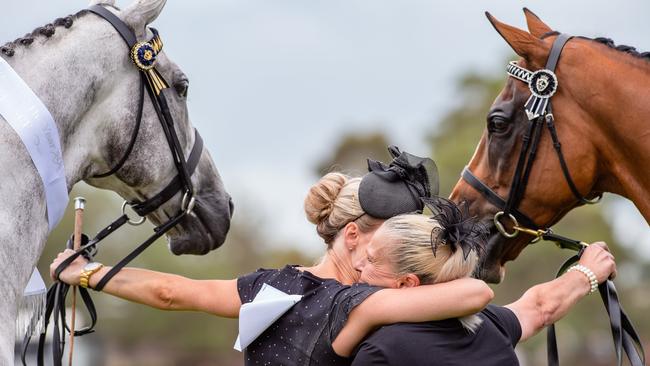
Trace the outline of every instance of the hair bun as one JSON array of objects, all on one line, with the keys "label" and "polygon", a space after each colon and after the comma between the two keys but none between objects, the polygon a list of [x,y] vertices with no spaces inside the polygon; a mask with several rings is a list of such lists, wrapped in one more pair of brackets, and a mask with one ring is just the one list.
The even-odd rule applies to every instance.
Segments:
[{"label": "hair bun", "polygon": [[304,209],[307,217],[310,222],[317,225],[327,219],[330,215],[334,207],[334,203],[340,192],[348,180],[348,177],[340,173],[328,173],[315,184],[310,189],[304,202]]}]

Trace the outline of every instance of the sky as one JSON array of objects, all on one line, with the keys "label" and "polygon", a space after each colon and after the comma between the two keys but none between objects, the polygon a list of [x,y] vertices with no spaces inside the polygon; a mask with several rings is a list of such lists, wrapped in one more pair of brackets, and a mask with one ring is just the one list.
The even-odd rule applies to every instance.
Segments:
[{"label": "sky", "polygon": [[[646,20],[650,10],[649,1],[607,1],[601,0],[543,1],[323,0],[243,0],[179,1],[169,0],[161,15],[153,24],[162,34],[166,54],[183,69],[190,81],[188,104],[193,124],[200,130],[236,206],[236,219],[244,221],[253,216],[264,219],[266,232],[277,242],[289,242],[310,253],[322,251],[322,244],[302,212],[302,203],[309,186],[315,182],[314,167],[332,151],[343,133],[383,131],[391,142],[416,155],[429,155],[425,136],[455,103],[454,79],[466,71],[490,74],[504,70],[503,60],[512,52],[485,18],[484,11],[489,11],[501,21],[523,28],[525,23],[522,7],[527,6],[553,28],[568,33],[592,37],[605,36],[645,51],[650,50],[650,23]],[[87,5],[84,0],[4,0],[0,42],[9,41],[59,17],[73,13]],[[621,236],[628,240],[644,241],[650,258],[650,230],[633,206],[622,202],[613,209],[624,217],[613,220]],[[630,227],[640,227],[636,234],[630,234]],[[127,6],[131,1],[117,1],[119,6]]]}]

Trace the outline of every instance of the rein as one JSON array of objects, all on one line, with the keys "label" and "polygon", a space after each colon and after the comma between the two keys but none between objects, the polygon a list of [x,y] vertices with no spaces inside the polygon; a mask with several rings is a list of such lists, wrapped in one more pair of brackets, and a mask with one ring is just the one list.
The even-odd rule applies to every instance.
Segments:
[{"label": "rein", "polygon": [[[203,142],[198,132],[194,130],[195,136],[194,145],[186,161],[174,127],[174,123],[165,94],[169,92],[169,85],[155,67],[156,57],[161,52],[163,44],[156,29],[150,28],[154,36],[147,42],[138,42],[134,33],[124,22],[103,6],[97,5],[88,8],[89,11],[103,18],[113,26],[124,40],[129,49],[130,58],[140,72],[140,99],[133,132],[125,154],[110,171],[93,176],[96,178],[106,177],[116,173],[124,164],[130,155],[135,144],[141,123],[145,92],[149,95],[164,133],[173,158],[177,174],[158,194],[144,201],[123,202],[122,215],[95,235],[92,239],[82,234],[81,247],[75,253],[61,263],[55,270],[55,278],[78,257],[83,256],[90,260],[96,253],[98,244],[106,237],[125,224],[140,225],[146,220],[145,216],[158,208],[178,193],[183,193],[180,211],[167,221],[153,229],[154,233],[119,262],[99,281],[94,290],[100,292],[115,274],[181,221],[194,207],[195,199],[191,177],[198,165],[203,149]],[[52,316],[53,330],[52,358],[54,366],[60,366],[65,345],[65,331],[71,332],[76,336],[92,333],[97,320],[96,309],[87,289],[79,287],[81,297],[91,320],[90,326],[80,330],[70,330],[66,322],[66,311],[65,300],[70,286],[58,280],[48,289],[44,322],[44,328],[39,337],[37,360],[39,366],[44,365],[44,349],[48,327]],[[142,218],[137,221],[131,220],[125,212],[127,204]],[[26,352],[31,337],[27,336],[23,342],[22,363],[26,365]],[[68,241],[67,248],[72,249],[73,237]]]},{"label": "rein", "polygon": [[[570,266],[578,261],[587,243],[556,234],[549,228],[542,229],[528,216],[517,209],[526,189],[544,126],[548,129],[565,179],[571,191],[580,204],[594,204],[600,201],[602,193],[593,199],[588,199],[579,192],[572,179],[565,160],[555,126],[555,122],[550,98],[557,92],[558,82],[555,70],[564,46],[573,37],[565,34],[559,34],[553,43],[545,68],[533,72],[521,67],[514,61],[509,63],[506,70],[510,76],[528,84],[531,94],[524,107],[530,123],[522,139],[522,148],[518,159],[508,197],[504,200],[476,176],[466,166],[460,176],[493,205],[500,209],[493,217],[494,223],[500,234],[508,238],[514,238],[521,232],[532,236],[531,244],[543,239],[555,242],[560,248],[573,250],[579,252],[563,264],[556,277],[562,275]],[[624,351],[632,366],[643,366],[645,362],[645,353],[637,333],[621,306],[613,281],[607,280],[599,286],[599,292],[609,316],[617,359],[617,365],[622,366],[622,355]],[[554,325],[549,325],[547,332],[547,350],[549,366],[559,366],[559,359]],[[504,216],[509,219],[512,225],[512,231],[508,232],[500,220]]]},{"label": "rein", "polygon": [[[617,361],[618,366],[623,365],[623,351],[631,366],[645,366],[645,352],[639,336],[626,313],[624,311],[619,301],[618,295],[614,284],[612,280],[607,280],[598,286],[598,290],[609,318]],[[559,359],[555,328],[555,324],[551,324],[547,329],[547,360],[549,366],[559,366]],[[570,258],[561,266],[556,275],[556,278],[560,276],[567,271],[570,266],[579,261],[586,244],[578,251],[578,253]]]}]

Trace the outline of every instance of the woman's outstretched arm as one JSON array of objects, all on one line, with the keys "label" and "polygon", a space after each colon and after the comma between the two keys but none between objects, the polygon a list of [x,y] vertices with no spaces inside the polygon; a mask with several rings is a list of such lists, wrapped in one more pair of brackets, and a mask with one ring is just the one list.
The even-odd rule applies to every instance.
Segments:
[{"label": "woman's outstretched arm", "polygon": [[363,302],[352,310],[344,327],[333,342],[333,347],[336,353],[342,356],[349,356],[357,345],[373,330],[382,325],[403,322],[420,322],[460,317],[476,313],[483,309],[494,297],[494,293],[484,281],[470,278],[465,278],[438,284],[399,289],[383,289],[371,295]]},{"label": "woman's outstretched arm", "polygon": [[[223,317],[229,317],[234,318],[238,316],[241,304],[237,288],[237,280],[195,280],[177,275],[136,268],[122,268],[106,285],[102,291],[129,301],[135,302],[163,310],[177,310],[200,311]],[[78,285],[81,271],[86,263],[84,258],[78,256],[61,274],[59,278],[62,282],[72,285]],[[54,272],[60,263],[72,254],[73,250],[66,250],[58,255],[50,266],[50,272],[54,281]],[[90,277],[89,287],[94,288],[104,275],[108,273],[111,267],[104,267]]]}]

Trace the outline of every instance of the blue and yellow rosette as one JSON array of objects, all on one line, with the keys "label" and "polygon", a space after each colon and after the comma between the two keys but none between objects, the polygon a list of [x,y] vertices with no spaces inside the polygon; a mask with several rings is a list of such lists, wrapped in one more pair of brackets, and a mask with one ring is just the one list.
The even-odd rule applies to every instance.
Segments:
[{"label": "blue and yellow rosette", "polygon": [[152,69],[155,65],[159,53],[162,49],[162,41],[158,33],[155,29],[151,28],[151,29],[154,34],[153,38],[147,42],[139,42],[134,45],[131,51],[131,58],[134,63],[140,70],[145,71]]},{"label": "blue and yellow rosette", "polygon": [[132,60],[138,68],[144,71],[152,69],[154,67],[157,55],[157,54],[151,45],[147,42],[141,42],[134,45],[132,52]]},{"label": "blue and yellow rosette", "polygon": [[138,42],[132,47],[131,54],[131,59],[138,69],[145,73],[148,81],[157,96],[163,89],[168,88],[168,85],[164,79],[155,68],[157,58],[162,49],[163,44],[158,32],[154,28],[150,28],[154,35],[150,41],[146,42]]}]

